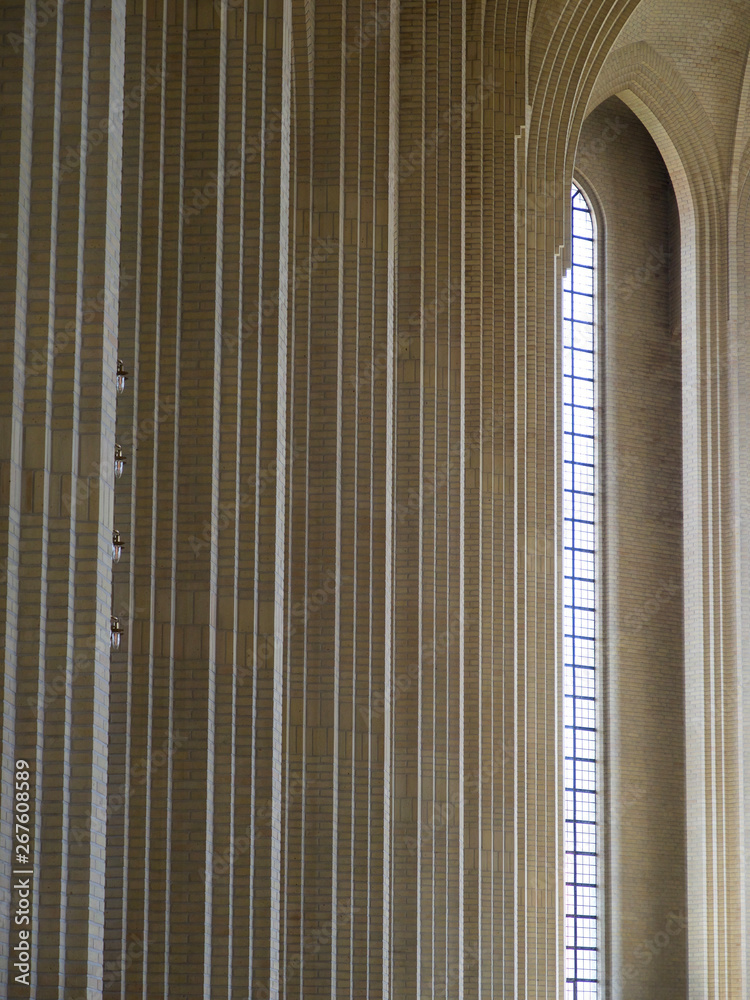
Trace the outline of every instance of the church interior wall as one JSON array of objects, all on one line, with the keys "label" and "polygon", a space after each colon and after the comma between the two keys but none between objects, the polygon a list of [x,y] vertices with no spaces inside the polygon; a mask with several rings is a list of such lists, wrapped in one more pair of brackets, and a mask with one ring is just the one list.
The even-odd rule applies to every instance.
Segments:
[{"label": "church interior wall", "polygon": [[[683,18],[664,0],[440,0],[169,0],[34,1],[0,8],[1,143],[0,299],[10,320],[0,348],[0,506],[0,626],[4,634],[1,899],[14,901],[10,854],[13,760],[28,758],[33,779],[34,923],[29,972],[36,1000],[114,997],[528,997],[564,995],[560,681],[559,298],[569,246],[568,198],[575,164],[602,216],[604,286],[605,716],[608,726],[609,932],[604,944],[611,997],[728,1000],[747,996],[747,693],[743,475],[746,173],[742,141],[732,151],[750,31],[744,3],[685,0]],[[30,995],[0,963],[0,993]],[[16,932],[9,917],[0,924],[0,950],[8,956]],[[114,393],[118,356],[130,373],[124,395]],[[639,948],[666,935],[669,944],[641,963]],[[112,527],[125,538],[122,561],[111,564]],[[123,627],[122,647],[111,652],[111,614]],[[600,145],[611,116],[629,127]],[[116,442],[128,459],[121,479],[113,474]]]}]

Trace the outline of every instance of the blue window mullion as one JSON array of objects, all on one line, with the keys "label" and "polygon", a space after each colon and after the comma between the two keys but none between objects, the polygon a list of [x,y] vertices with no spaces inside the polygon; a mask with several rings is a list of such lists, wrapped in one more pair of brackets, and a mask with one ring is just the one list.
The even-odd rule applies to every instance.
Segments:
[{"label": "blue window mullion", "polygon": [[565,992],[566,1000],[592,996],[591,985],[597,982],[596,894],[597,884],[596,801],[596,727],[582,724],[595,721],[595,642],[596,632],[595,519],[596,515],[595,414],[595,250],[592,218],[582,194],[574,187],[572,193],[573,249],[572,266],[564,280],[563,337],[563,421],[564,425],[563,500],[565,533],[563,579],[564,603],[564,714],[566,883],[569,900],[566,909],[566,952],[570,960]]}]

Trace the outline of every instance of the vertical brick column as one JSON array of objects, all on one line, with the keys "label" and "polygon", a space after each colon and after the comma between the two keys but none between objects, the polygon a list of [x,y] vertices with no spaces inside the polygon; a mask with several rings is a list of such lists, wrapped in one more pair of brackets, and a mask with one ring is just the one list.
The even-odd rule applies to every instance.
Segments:
[{"label": "vertical brick column", "polygon": [[[175,566],[173,721],[176,729],[187,734],[190,749],[173,760],[172,783],[169,932],[167,939],[169,966],[167,977],[170,991],[210,989],[211,882],[194,877],[212,855],[216,701],[215,692],[218,474],[221,350],[222,137],[224,108],[220,96],[222,67],[220,30],[202,30],[206,11],[210,28],[213,9],[194,6],[185,8],[185,84],[187,92],[184,155],[184,185],[201,192],[212,180],[210,170],[220,175],[204,198],[208,202],[198,215],[185,219],[181,246],[180,397],[175,476],[178,534],[174,558]],[[186,535],[200,535],[205,525],[210,527],[208,544],[194,553],[184,541]]]},{"label": "vertical brick column", "polygon": [[687,984],[686,843],[684,673],[682,594],[682,423],[679,222],[666,167],[642,124],[620,101],[612,98],[588,117],[581,135],[581,169],[586,191],[602,209],[597,215],[600,341],[600,457],[603,485],[599,506],[602,553],[601,625],[598,667],[602,676],[599,803],[601,867],[605,904],[601,913],[608,940],[606,979],[616,997],[635,998],[650,992],[684,998]]},{"label": "vertical brick column", "polygon": [[[250,730],[239,707],[247,677],[238,673],[234,665],[244,662],[245,650],[241,635],[240,598],[237,583],[246,554],[240,543],[240,525],[250,498],[247,477],[242,479],[243,428],[255,405],[255,397],[243,394],[243,321],[245,308],[254,304],[243,277],[247,261],[245,245],[253,240],[245,231],[245,206],[250,196],[245,184],[249,121],[247,111],[248,92],[258,84],[255,76],[261,68],[256,61],[251,72],[249,54],[243,34],[248,22],[237,8],[215,6],[216,19],[224,40],[220,55],[225,87],[224,184],[222,259],[222,331],[220,448],[217,547],[218,555],[217,586],[216,712],[217,752],[215,757],[214,840],[214,864],[205,867],[212,876],[212,895],[211,994],[226,996],[249,989],[247,962],[237,960],[248,948],[248,913],[235,887],[246,884],[248,871],[245,827],[250,814],[242,805],[249,791],[236,781],[247,765]],[[228,860],[225,852],[242,837],[243,852]]]},{"label": "vertical brick column", "polygon": [[113,837],[111,855],[124,850],[124,906],[111,898],[110,990],[149,996],[167,986],[197,996],[229,995],[230,990],[272,993],[278,989],[282,668],[285,528],[286,342],[283,330],[290,287],[287,238],[290,187],[291,20],[280,5],[263,13],[248,5],[174,4],[133,8],[127,27],[131,80],[146,80],[143,115],[128,124],[129,151],[141,174],[126,188],[128,251],[135,279],[128,283],[124,309],[135,364],[134,408],[123,431],[132,438],[137,471],[123,518],[129,518],[134,550],[122,592],[132,620],[132,652],[122,660],[122,689],[127,699],[120,741],[127,798],[123,849]]},{"label": "vertical brick column", "polygon": [[[91,7],[87,2],[13,8],[17,23],[6,25],[16,41],[3,34],[5,71],[12,48],[17,63],[10,92],[19,92],[14,139],[9,135],[9,187],[17,191],[18,212],[7,237],[17,245],[17,275],[14,295],[16,375],[12,414],[6,500],[20,559],[5,564],[19,599],[17,622],[10,618],[12,663],[17,671],[16,690],[7,687],[4,704],[12,757],[25,757],[33,766],[34,871],[32,977],[36,997],[73,997],[101,988],[103,953],[110,612],[112,571],[111,546],[120,217],[121,134],[124,4]],[[28,988],[12,980],[6,987],[8,996],[28,995]]]},{"label": "vertical brick column", "polygon": [[[435,4],[406,0],[128,0],[108,6],[73,0],[49,12],[31,1],[0,15],[22,43],[2,48],[6,190],[2,227],[18,236],[0,295],[15,319],[12,394],[0,401],[2,479],[3,630],[14,668],[3,673],[4,796],[13,754],[34,758],[37,996],[203,997],[552,996],[564,981],[561,892],[558,352],[555,319],[575,145],[593,80],[637,0]],[[732,808],[733,696],[723,667],[732,654],[725,470],[728,454],[722,377],[714,364],[725,343],[720,294],[703,298],[690,362],[702,382],[685,426],[701,458],[688,472],[703,547],[694,553],[690,663],[696,734],[691,780],[705,806],[691,846],[694,899],[700,918],[693,982],[737,983],[720,943],[735,899],[731,876],[739,847],[723,814]],[[113,492],[116,347],[133,376],[115,415],[128,470]],[[725,231],[710,212],[701,221],[701,289],[722,287],[707,250]],[[128,546],[110,595],[112,510]],[[125,648],[109,662],[109,606],[128,624]]]},{"label": "vertical brick column", "polygon": [[175,759],[187,753],[188,733],[174,723],[174,639],[176,596],[176,552],[179,516],[175,473],[179,442],[181,294],[183,269],[181,254],[183,221],[180,212],[184,182],[185,29],[181,6],[161,17],[165,8],[148,5],[129,9],[126,44],[127,63],[123,206],[123,264],[121,284],[121,357],[132,374],[125,394],[118,403],[118,435],[130,458],[130,477],[118,494],[118,526],[126,542],[125,557],[115,573],[117,609],[128,624],[126,649],[113,658],[113,680],[119,695],[113,706],[109,854],[114,872],[120,865],[123,882],[109,881],[105,995],[139,994],[145,977],[147,994],[163,987],[170,963],[167,943],[170,933],[172,776]]},{"label": "vertical brick column", "polygon": [[[743,445],[747,441],[750,414],[747,387],[750,383],[750,345],[744,334],[750,320],[750,284],[745,280],[750,260],[750,214],[748,210],[748,157],[750,137],[747,128],[747,107],[748,93],[745,89],[738,117],[738,126],[730,199],[729,230],[730,289],[729,357],[736,367],[735,395],[732,408],[735,475],[733,494],[735,506],[735,556],[738,568],[737,604],[738,611],[736,696],[737,740],[740,748],[740,763],[735,801],[737,824],[742,831],[750,830],[750,682],[746,665],[750,646],[750,474],[748,449]],[[740,864],[735,884],[740,891],[740,902],[733,931],[738,939],[734,974],[738,983],[750,984],[750,870]],[[736,853],[736,866],[740,859]]]},{"label": "vertical brick column", "polygon": [[[562,790],[562,625],[560,604],[562,583],[561,477],[559,302],[570,234],[570,190],[574,157],[588,96],[605,58],[637,2],[604,6],[594,1],[537,7],[526,64],[514,64],[516,122],[525,124],[516,131],[516,287],[513,379],[514,408],[514,544],[515,580],[512,601],[515,608],[514,765],[515,834],[512,889],[515,909],[513,989],[520,995],[545,997],[564,983],[564,879]],[[526,115],[523,111],[524,91],[530,106]]]},{"label": "vertical brick column", "polygon": [[734,378],[728,356],[729,340],[726,279],[728,254],[726,206],[723,191],[711,190],[695,201],[683,258],[683,418],[685,679],[687,838],[688,964],[688,994],[724,1000],[743,988],[741,929],[736,917],[743,905],[737,876],[743,865],[737,783],[742,749],[738,721],[738,698],[744,666],[737,659],[737,585],[734,538],[737,496],[733,496],[730,391]]},{"label": "vertical brick column", "polygon": [[[0,244],[0,262],[4,279],[0,283],[0,304],[9,327],[5,349],[0,358],[0,377],[8,388],[0,401],[0,511],[4,520],[0,537],[0,623],[4,652],[2,668],[2,810],[0,814],[0,844],[3,854],[0,870],[0,952],[4,964],[0,974],[0,989],[7,991],[13,943],[11,915],[13,839],[16,741],[16,707],[18,692],[19,625],[23,623],[20,586],[25,378],[30,276],[31,173],[34,88],[36,57],[34,11],[31,4],[28,13],[28,40],[24,43],[24,10],[4,8],[0,20],[0,31],[3,42],[0,52],[0,71],[3,81],[13,79],[16,85],[5,90],[1,107],[0,138],[5,152],[0,169],[3,190],[8,194],[0,204],[0,225],[5,235]],[[40,671],[39,655],[31,659],[32,673]]]},{"label": "vertical brick column", "polygon": [[[149,856],[142,839],[138,841],[135,864],[131,866],[129,824],[149,777],[140,737],[150,717],[147,703],[133,700],[134,622],[136,608],[146,603],[149,595],[140,588],[136,599],[134,570],[136,554],[148,554],[144,536],[138,539],[134,532],[136,482],[143,493],[149,483],[140,462],[158,432],[158,426],[139,415],[139,398],[146,380],[140,365],[139,343],[140,307],[147,284],[140,273],[144,252],[143,224],[145,218],[139,194],[147,182],[144,119],[153,112],[155,89],[160,91],[161,67],[146,73],[147,49],[144,12],[134,18],[132,11],[127,17],[124,47],[122,191],[121,261],[118,354],[129,374],[125,392],[117,401],[117,439],[127,458],[126,470],[115,491],[114,523],[124,542],[124,553],[114,571],[113,610],[125,632],[120,650],[111,657],[109,762],[107,808],[107,858],[103,996],[111,996],[114,987],[143,952],[143,936],[132,931],[127,938],[127,911],[130,880]],[[136,767],[131,765],[129,750],[133,745],[140,754]]]}]

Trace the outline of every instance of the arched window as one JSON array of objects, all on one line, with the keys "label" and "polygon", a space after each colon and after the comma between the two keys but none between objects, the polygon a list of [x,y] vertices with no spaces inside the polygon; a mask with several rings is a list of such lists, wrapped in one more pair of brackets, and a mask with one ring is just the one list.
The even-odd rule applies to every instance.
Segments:
[{"label": "arched window", "polygon": [[566,978],[566,1000],[593,1000],[597,995],[597,832],[596,633],[596,407],[595,252],[592,214],[579,188],[572,187],[572,265],[564,281],[563,338],[564,470],[563,484],[564,550],[564,759]]}]

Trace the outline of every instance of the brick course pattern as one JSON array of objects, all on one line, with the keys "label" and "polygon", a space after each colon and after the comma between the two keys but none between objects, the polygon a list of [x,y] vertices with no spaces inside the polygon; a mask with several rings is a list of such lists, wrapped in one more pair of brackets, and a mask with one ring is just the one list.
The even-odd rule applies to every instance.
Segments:
[{"label": "brick course pattern", "polygon": [[601,693],[603,842],[605,980],[624,998],[650,996],[685,998],[687,989],[686,932],[687,886],[683,615],[682,420],[681,366],[680,245],[677,206],[664,162],[642,123],[618,98],[611,98],[589,115],[582,131],[577,158],[577,175],[593,202],[599,236],[599,293],[601,389],[601,482],[602,590],[599,603],[605,623],[599,652],[605,667]]},{"label": "brick course pattern", "polygon": [[[635,464],[607,487],[607,665],[615,672],[618,627],[650,598],[654,574],[675,572],[682,593],[645,632],[666,684],[655,707],[646,699],[647,656],[629,644],[627,677],[603,693],[616,725],[643,720],[642,746],[613,749],[604,773],[612,831],[609,939],[603,941],[612,997],[738,1000],[750,984],[745,842],[750,705],[740,672],[748,618],[745,544],[733,535],[748,494],[743,402],[748,140],[742,79],[750,24],[736,0],[686,0],[684,18],[668,0],[521,0],[424,3],[404,0],[13,0],[0,9],[1,300],[12,322],[1,344],[0,615],[4,639],[0,954],[9,956],[13,759],[32,760],[35,884],[31,995],[39,1000],[92,998],[543,997],[563,996],[561,725],[559,310],[574,163],[613,220],[606,264],[610,390],[627,404],[627,344],[640,379],[680,314],[684,388],[642,384],[663,417],[660,438],[636,438],[637,425],[604,408],[606,456],[632,443]],[[664,163],[680,210],[680,262],[632,293],[639,311],[618,314],[616,293],[654,233],[676,233]],[[684,901],[686,922],[652,963],[627,976],[628,955],[661,930],[656,916]],[[625,158],[596,140],[614,94],[628,104],[634,139]],[[641,561],[631,496],[660,505]],[[627,779],[650,788],[628,842]],[[653,215],[630,228],[628,205],[646,188]],[[0,963],[0,994],[24,998],[29,992]],[[109,656],[109,613],[125,623],[123,649]],[[126,393],[115,399],[116,358],[131,371]],[[127,543],[121,563],[110,562],[113,525]],[[112,477],[115,440],[127,452],[124,478]],[[660,767],[642,752],[663,733]]]}]

